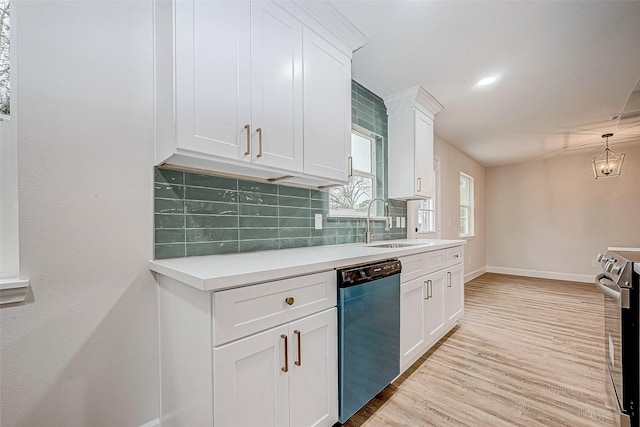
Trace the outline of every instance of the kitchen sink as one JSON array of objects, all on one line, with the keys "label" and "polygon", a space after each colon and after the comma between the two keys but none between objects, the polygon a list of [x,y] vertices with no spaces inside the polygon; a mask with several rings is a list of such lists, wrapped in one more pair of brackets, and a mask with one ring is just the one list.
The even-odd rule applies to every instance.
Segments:
[{"label": "kitchen sink", "polygon": [[418,243],[380,243],[382,244],[367,245],[367,247],[376,248],[400,248],[414,246]]}]

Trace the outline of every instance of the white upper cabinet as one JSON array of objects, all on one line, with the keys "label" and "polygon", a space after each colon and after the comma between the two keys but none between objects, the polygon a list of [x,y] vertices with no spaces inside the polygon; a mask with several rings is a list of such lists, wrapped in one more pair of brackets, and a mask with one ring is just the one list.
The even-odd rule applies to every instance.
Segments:
[{"label": "white upper cabinet", "polygon": [[254,145],[252,161],[259,164],[293,172],[303,172],[303,114],[302,103],[303,99],[302,82],[302,24],[284,10],[271,2],[254,2],[251,6],[251,73],[252,139]]},{"label": "white upper cabinet", "polygon": [[350,79],[352,51],[364,43],[358,32],[336,16],[330,5],[320,2],[312,2],[155,0],[156,86],[156,163],[268,179],[285,179],[316,186],[348,182],[347,159],[350,153],[351,103]]},{"label": "white upper cabinet", "polygon": [[[159,162],[172,155],[176,150],[204,154],[214,154],[220,157],[250,162],[252,157],[245,155],[246,130],[244,126],[251,123],[250,72],[250,8],[248,2],[233,2],[177,1],[175,5],[175,64],[171,61],[171,52],[166,52],[166,63],[158,64],[156,71],[158,75],[157,92],[167,95],[158,98],[156,107],[158,115],[158,142],[162,142],[162,150],[157,153]],[[176,135],[161,130],[171,128],[175,120]],[[156,22],[157,26],[170,26],[172,22]],[[171,68],[175,65],[175,76],[170,76]],[[170,79],[175,81],[175,94],[171,93],[174,84]],[[163,47],[158,39],[157,44],[158,50]],[[175,112],[173,106],[172,95],[175,96]],[[157,34],[164,34],[158,27]]]},{"label": "white upper cabinet", "polygon": [[304,134],[305,147],[304,168],[305,173],[321,177],[327,177],[336,182],[348,182],[348,159],[350,155],[351,137],[351,58],[342,52],[311,30],[305,29],[304,38]]},{"label": "white upper cabinet", "polygon": [[433,128],[434,116],[444,108],[440,103],[421,87],[418,86],[384,99],[389,117],[388,129],[389,141],[388,167],[389,171],[389,198],[411,200],[432,197],[434,193],[435,181],[433,166],[433,158],[434,132]]}]

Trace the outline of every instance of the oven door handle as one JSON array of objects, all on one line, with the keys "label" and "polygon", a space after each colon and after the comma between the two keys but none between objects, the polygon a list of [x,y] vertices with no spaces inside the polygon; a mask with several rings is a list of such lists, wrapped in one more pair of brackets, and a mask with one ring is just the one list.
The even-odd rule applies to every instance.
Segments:
[{"label": "oven door handle", "polygon": [[620,288],[613,282],[615,286],[621,290],[619,291],[614,290],[602,283],[602,279],[610,280],[606,278],[606,275],[601,273],[597,275],[594,282],[595,286],[607,296],[615,299],[619,303],[620,307],[626,309],[630,308],[629,294],[629,290],[627,289]]}]

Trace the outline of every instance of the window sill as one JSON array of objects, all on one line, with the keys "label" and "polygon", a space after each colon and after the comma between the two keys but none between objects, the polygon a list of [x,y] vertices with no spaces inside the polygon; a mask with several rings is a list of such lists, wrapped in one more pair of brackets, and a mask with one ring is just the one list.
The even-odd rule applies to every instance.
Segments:
[{"label": "window sill", "polygon": [[474,235],[462,235],[461,234],[460,239],[469,240],[474,240],[476,236]]},{"label": "window sill", "polygon": [[416,233],[420,236],[425,236],[425,238],[437,238],[439,232],[437,231],[417,231]]},{"label": "window sill", "polygon": [[9,278],[7,279],[0,279],[0,305],[19,303],[21,303],[25,300],[30,284],[28,279]]}]

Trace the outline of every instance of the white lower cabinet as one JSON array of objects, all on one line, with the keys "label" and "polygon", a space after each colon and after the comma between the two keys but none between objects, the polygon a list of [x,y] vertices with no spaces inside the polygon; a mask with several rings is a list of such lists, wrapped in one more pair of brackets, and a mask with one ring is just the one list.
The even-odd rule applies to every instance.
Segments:
[{"label": "white lower cabinet", "polygon": [[335,308],[274,328],[214,349],[214,399],[216,403],[214,413],[214,425],[243,427],[268,426],[278,427],[287,426],[332,426],[337,420],[338,389],[337,380],[337,312]]},{"label": "white lower cabinet", "polygon": [[288,383],[288,375],[279,370],[282,365],[284,349],[281,336],[289,333],[288,327],[284,326],[266,331],[214,350],[214,426],[281,426],[288,425],[289,412]]},{"label": "white lower cabinet", "polygon": [[445,299],[445,281],[446,275],[444,269],[427,276],[425,281],[428,289],[428,293],[425,302],[425,315],[424,319],[426,332],[429,343],[434,343],[443,333],[445,322],[445,307],[448,303]]},{"label": "white lower cabinet", "polygon": [[417,359],[424,351],[427,345],[427,339],[424,320],[426,306],[425,301],[425,297],[427,289],[421,277],[401,285],[401,307],[400,311],[401,315],[400,354],[400,366],[402,371]]},{"label": "white lower cabinet", "polygon": [[338,420],[338,384],[337,279],[335,271],[322,272],[212,292],[204,292],[164,275],[159,276],[161,406],[163,427],[203,426],[210,427],[288,427],[333,426]]},{"label": "white lower cabinet", "polygon": [[[462,315],[464,311],[464,284],[462,246],[445,250],[447,254],[455,252],[456,256],[447,257],[447,264],[442,250],[442,263],[429,262],[437,252],[416,255],[412,255],[401,259],[403,263],[403,282],[401,286],[400,354],[400,372],[405,371],[433,345],[455,326],[456,322]],[[404,267],[405,258],[410,268],[405,272]],[[418,270],[424,274],[420,277],[414,278]]]},{"label": "white lower cabinet", "polygon": [[445,323],[445,299],[444,290],[445,286],[446,270],[441,270],[434,273],[429,274],[401,285],[401,333],[400,346],[401,350],[400,363],[401,371],[407,368],[413,363],[433,344],[443,335]]},{"label": "white lower cabinet", "polygon": [[290,329],[293,333],[293,341],[289,342],[294,359],[293,363],[290,367],[289,385],[290,415],[289,423],[290,427],[303,426],[332,426],[338,421],[338,360],[337,337],[337,308],[328,311],[305,318],[291,324]]},{"label": "white lower cabinet", "polygon": [[445,318],[449,321],[454,321],[461,317],[464,311],[464,264],[460,263],[450,267],[447,271],[447,282],[445,290]]}]

